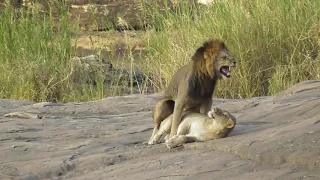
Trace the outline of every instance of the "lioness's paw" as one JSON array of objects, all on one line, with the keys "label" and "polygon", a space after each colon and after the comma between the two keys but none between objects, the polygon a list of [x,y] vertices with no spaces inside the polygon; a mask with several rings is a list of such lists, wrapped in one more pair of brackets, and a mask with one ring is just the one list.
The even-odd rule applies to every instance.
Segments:
[{"label": "lioness's paw", "polygon": [[165,141],[167,148],[171,149],[182,145],[179,141],[179,140],[178,136],[173,136],[173,137],[168,139]]}]

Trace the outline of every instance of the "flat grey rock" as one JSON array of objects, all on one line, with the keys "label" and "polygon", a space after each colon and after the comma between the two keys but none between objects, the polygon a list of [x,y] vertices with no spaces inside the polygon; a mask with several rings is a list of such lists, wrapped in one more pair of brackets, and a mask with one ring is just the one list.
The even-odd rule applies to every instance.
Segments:
[{"label": "flat grey rock", "polygon": [[[214,99],[213,105],[229,111],[237,118],[237,124],[233,132],[225,138],[202,143],[191,143],[179,148],[168,150],[164,144],[150,146],[146,144],[152,132],[153,122],[151,115],[151,110],[162,94],[144,95],[135,95],[120,97],[110,97],[97,101],[77,103],[56,104],[52,103],[35,103],[27,101],[5,100],[0,100],[0,165],[0,179],[75,179],[79,180],[86,179],[137,179],[141,180],[154,179],[221,179],[232,180],[255,179],[320,179],[320,81],[305,81],[275,96],[246,99]],[[38,113],[44,115],[45,119],[27,119],[2,116],[11,112],[17,112]]]}]

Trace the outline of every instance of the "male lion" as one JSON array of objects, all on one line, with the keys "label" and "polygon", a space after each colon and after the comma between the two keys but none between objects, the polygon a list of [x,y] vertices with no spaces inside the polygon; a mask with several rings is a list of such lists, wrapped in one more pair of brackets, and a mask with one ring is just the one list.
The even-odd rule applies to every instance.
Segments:
[{"label": "male lion", "polygon": [[[179,125],[177,134],[171,138],[166,140],[166,144],[168,148],[173,148],[181,145],[185,143],[194,142],[199,141],[199,142],[212,140],[225,137],[233,130],[236,124],[236,118],[226,111],[219,108],[214,108],[208,112],[208,116],[200,113],[189,112],[185,112],[182,117],[182,121]],[[172,115],[170,115],[162,122],[159,130],[153,137],[150,141],[154,144],[158,144],[162,135],[169,134],[171,129]]]},{"label": "male lion", "polygon": [[210,110],[212,103],[212,97],[216,83],[220,79],[225,79],[230,78],[231,67],[236,67],[236,62],[223,42],[219,40],[212,40],[207,42],[206,42],[199,48],[198,48],[193,56],[191,61],[179,69],[174,75],[165,93],[165,95],[155,106],[153,113],[153,118],[155,122],[154,130],[150,139],[156,134],[159,129],[161,122],[170,115],[173,114],[173,117],[170,135],[170,138],[177,133],[177,129],[180,122],[183,110],[197,112],[205,114]]}]

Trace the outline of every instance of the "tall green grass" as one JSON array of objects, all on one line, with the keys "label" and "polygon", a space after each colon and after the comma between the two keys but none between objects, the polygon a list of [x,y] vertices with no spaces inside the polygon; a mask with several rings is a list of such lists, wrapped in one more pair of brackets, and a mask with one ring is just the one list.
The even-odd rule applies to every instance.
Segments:
[{"label": "tall green grass", "polygon": [[228,81],[221,82],[215,93],[217,97],[232,98],[247,98],[255,96],[273,95],[282,91],[303,80],[320,79],[320,66],[319,57],[315,58],[315,54],[319,53],[320,41],[320,1],[262,0],[221,0],[208,7],[203,6],[195,7],[182,2],[174,10],[155,2],[143,1],[142,6],[144,16],[151,22],[148,26],[152,32],[146,44],[148,54],[146,59],[147,69],[157,74],[157,77],[165,78],[165,84],[161,81],[156,82],[158,88],[162,90],[166,87],[172,76],[181,65],[189,61],[196,49],[205,41],[212,38],[218,38],[224,40],[234,56],[238,59],[238,66],[233,73],[233,77]]},{"label": "tall green grass", "polygon": [[[130,72],[129,92],[133,93],[134,68],[150,75],[150,84],[139,84],[140,93],[144,93],[151,89],[157,91],[163,91],[179,67],[188,62],[195,51],[203,42],[213,38],[218,38],[225,41],[233,55],[238,61],[238,66],[234,71],[230,80],[220,82],[214,96],[226,98],[247,98],[255,96],[273,95],[301,81],[311,79],[320,79],[320,58],[315,55],[319,53],[320,41],[320,6],[319,1],[264,0],[221,0],[210,6],[196,6],[188,4],[184,1],[172,8],[168,5],[159,4],[155,1],[141,0],[140,9],[140,18],[146,29],[144,33],[132,32],[138,36],[143,33],[142,43],[146,49],[146,55],[140,56],[134,55],[132,51],[130,35],[126,36],[128,52],[123,56],[124,64]],[[105,79],[102,75],[102,69],[92,74],[76,67],[75,62],[71,60],[76,54],[76,43],[79,25],[75,22],[71,23],[66,9],[62,8],[57,23],[51,12],[41,13],[35,9],[14,9],[8,6],[0,15],[0,98],[17,99],[25,99],[37,101],[54,101],[59,102],[95,100],[111,95],[120,95],[123,90],[123,86],[120,81],[121,77],[116,78],[108,87],[103,83]],[[91,85],[87,82],[94,77],[96,85]],[[97,47],[96,52],[100,51],[102,47]]]},{"label": "tall green grass", "polygon": [[[84,72],[77,73],[76,63],[70,59],[75,56],[75,42],[76,36],[72,35],[77,33],[77,23],[71,24],[66,9],[61,8],[61,13],[58,18],[59,22],[55,22],[51,12],[46,13],[42,13],[35,9],[15,9],[12,7],[8,6],[0,13],[0,98],[17,99],[24,99],[36,101],[53,101],[57,102],[76,101],[82,101],[101,98],[105,97],[103,85],[93,87],[84,83],[78,84],[73,83],[74,78],[83,79],[89,75]],[[99,80],[99,76],[97,76],[98,85],[101,84]]]}]

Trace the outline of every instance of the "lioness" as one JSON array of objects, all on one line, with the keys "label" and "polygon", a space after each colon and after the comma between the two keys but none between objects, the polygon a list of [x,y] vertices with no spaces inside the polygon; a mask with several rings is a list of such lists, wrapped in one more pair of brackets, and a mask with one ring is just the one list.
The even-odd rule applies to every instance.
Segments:
[{"label": "lioness", "polygon": [[[228,112],[219,108],[214,108],[206,115],[199,113],[189,112],[185,112],[182,117],[182,121],[179,126],[177,134],[169,139],[167,134],[166,139],[166,144],[168,148],[173,148],[181,145],[185,143],[193,142],[198,141],[207,141],[220,138],[226,137],[234,128],[236,124],[236,118]],[[162,122],[159,130],[153,137],[149,142],[149,144],[154,144],[158,143],[162,135],[170,133],[171,128],[172,114]]]}]

